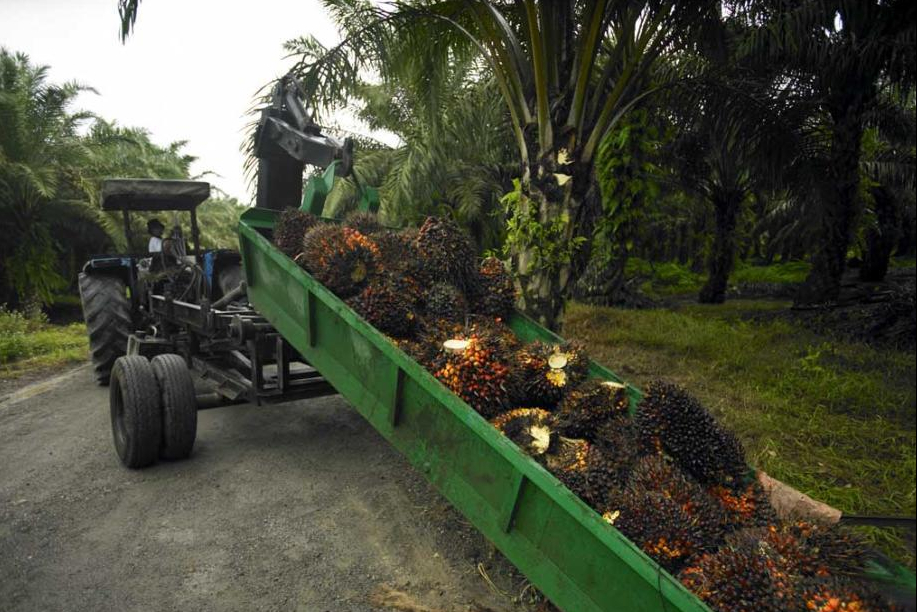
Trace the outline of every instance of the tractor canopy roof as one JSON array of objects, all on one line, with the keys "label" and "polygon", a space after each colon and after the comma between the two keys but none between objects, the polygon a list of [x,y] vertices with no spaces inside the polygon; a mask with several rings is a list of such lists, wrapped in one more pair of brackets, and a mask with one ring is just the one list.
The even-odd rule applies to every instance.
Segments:
[{"label": "tractor canopy roof", "polygon": [[210,184],[202,181],[153,179],[108,179],[103,181],[101,199],[102,209],[108,211],[163,211],[168,210],[191,211],[210,196]]}]

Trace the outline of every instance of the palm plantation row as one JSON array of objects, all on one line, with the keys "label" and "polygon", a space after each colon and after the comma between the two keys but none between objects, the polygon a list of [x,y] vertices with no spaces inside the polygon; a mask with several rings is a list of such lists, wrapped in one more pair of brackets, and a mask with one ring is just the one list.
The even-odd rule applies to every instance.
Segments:
[{"label": "palm plantation row", "polygon": [[[722,302],[735,257],[810,259],[812,270],[796,298],[798,304],[833,303],[838,297],[842,275],[851,252],[863,258],[862,277],[882,280],[891,254],[913,255],[914,226],[915,40],[913,2],[744,1],[740,2],[409,2],[383,7],[355,0],[326,1],[344,41],[328,49],[309,36],[287,43],[298,62],[295,69],[321,118],[342,107],[356,108],[370,126],[397,133],[403,144],[393,149],[365,142],[358,169],[364,181],[381,185],[385,212],[396,222],[415,221],[423,214],[446,209],[472,229],[484,247],[496,250],[512,263],[525,309],[546,323],[555,324],[565,299],[585,285],[610,295],[618,291],[629,254],[677,258],[705,267],[709,277],[699,296],[703,302]],[[343,189],[335,201],[342,209],[353,205],[353,194]]]}]

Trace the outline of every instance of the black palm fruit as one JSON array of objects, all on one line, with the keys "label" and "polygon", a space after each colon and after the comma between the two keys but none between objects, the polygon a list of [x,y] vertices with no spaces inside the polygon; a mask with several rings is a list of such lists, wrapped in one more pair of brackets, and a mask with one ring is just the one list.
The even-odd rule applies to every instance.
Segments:
[{"label": "black palm fruit", "polygon": [[477,277],[472,289],[468,290],[471,296],[472,310],[479,314],[498,319],[505,320],[514,312],[516,297],[516,291],[511,277],[501,261],[494,257],[488,257],[483,260],[479,266]]},{"label": "black palm fruit", "polygon": [[734,435],[721,427],[701,404],[684,390],[674,385],[656,380],[649,387],[636,415],[645,448],[658,448],[670,455],[685,470],[703,484],[718,484],[733,487],[742,486],[749,472],[742,446]]},{"label": "black palm fruit", "polygon": [[607,506],[609,498],[622,484],[622,464],[620,457],[584,440],[561,438],[546,458],[546,467],[568,488],[590,506],[598,511]]},{"label": "black palm fruit", "polygon": [[377,215],[374,213],[355,210],[347,215],[343,222],[344,226],[354,229],[367,236],[373,235],[384,229],[379,222]]},{"label": "black palm fruit", "polygon": [[404,338],[410,335],[413,330],[417,317],[411,306],[410,300],[406,298],[404,290],[400,287],[398,280],[389,275],[378,275],[370,280],[360,293],[348,300],[348,304],[372,325],[384,333],[399,338]]},{"label": "black palm fruit", "polygon": [[629,398],[625,387],[612,383],[596,380],[587,380],[571,391],[560,403],[556,414],[559,433],[567,437],[594,440],[597,432],[605,423],[627,417],[629,405]]},{"label": "black palm fruit", "polygon": [[419,258],[422,266],[433,281],[450,283],[464,290],[470,288],[475,278],[475,250],[467,234],[451,219],[443,217],[428,217],[417,233],[415,242]]},{"label": "black palm fruit", "polygon": [[274,243],[284,254],[293,259],[301,252],[305,233],[319,222],[313,214],[292,208],[287,208],[282,211],[277,220],[273,233]]},{"label": "black palm fruit", "polygon": [[466,299],[462,292],[451,284],[442,282],[433,284],[423,294],[422,299],[425,315],[437,319],[444,319],[464,323],[468,311]]}]

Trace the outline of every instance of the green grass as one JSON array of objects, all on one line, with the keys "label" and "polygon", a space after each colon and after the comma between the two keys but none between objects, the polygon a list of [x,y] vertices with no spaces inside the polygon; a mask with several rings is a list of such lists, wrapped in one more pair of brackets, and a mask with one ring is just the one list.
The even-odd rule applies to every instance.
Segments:
[{"label": "green grass", "polygon": [[0,379],[14,378],[30,370],[38,368],[46,368],[86,360],[88,353],[88,343],[85,327],[81,322],[62,326],[51,325],[41,317],[29,318],[20,313],[0,307]]},{"label": "green grass", "polygon": [[[642,283],[641,288],[644,293],[657,297],[664,297],[697,293],[703,285],[707,277],[705,273],[693,273],[689,267],[675,262],[662,262],[654,263],[638,258],[629,258],[626,268],[626,273],[629,277],[640,276],[647,279]],[[733,285],[745,283],[795,284],[803,282],[809,272],[810,263],[799,261],[784,262],[767,265],[755,265],[739,261],[730,277],[729,283]]]},{"label": "green grass", "polygon": [[[660,376],[682,385],[703,401],[720,420],[743,440],[751,463],[775,477],[847,513],[916,516],[916,363],[914,354],[878,350],[862,345],[826,339],[785,321],[751,322],[743,318],[750,313],[786,307],[781,302],[736,301],[719,306],[692,305],[678,310],[628,310],[571,305],[565,318],[564,335],[587,342],[593,357],[639,387]],[[914,541],[892,530],[871,529],[864,532],[875,545],[914,568]]]},{"label": "green grass", "polygon": [[784,284],[803,283],[810,269],[810,263],[801,261],[791,261],[766,265],[754,265],[743,262],[738,262],[730,278],[730,283],[763,283]]}]

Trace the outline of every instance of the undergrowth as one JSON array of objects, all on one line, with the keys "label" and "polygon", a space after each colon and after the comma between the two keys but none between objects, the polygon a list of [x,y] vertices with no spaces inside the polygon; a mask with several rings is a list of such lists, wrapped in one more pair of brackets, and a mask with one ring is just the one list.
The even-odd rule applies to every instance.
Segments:
[{"label": "undergrowth", "polygon": [[86,360],[88,352],[88,343],[85,327],[81,322],[62,326],[50,325],[44,316],[28,316],[16,311],[11,311],[0,305],[0,379],[15,377],[33,368],[48,367]]},{"label": "undergrowth", "polygon": [[[682,385],[698,397],[744,441],[751,464],[847,514],[916,516],[916,395],[914,354],[872,348],[819,336],[784,320],[746,321],[746,315],[788,304],[737,300],[721,306],[693,305],[677,310],[627,310],[571,304],[565,317],[564,336],[588,342],[592,356],[638,386],[660,376]],[[915,538],[892,530],[869,529],[864,532],[877,547],[914,568]]]}]

